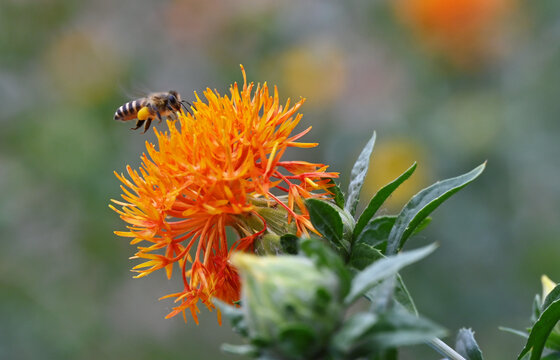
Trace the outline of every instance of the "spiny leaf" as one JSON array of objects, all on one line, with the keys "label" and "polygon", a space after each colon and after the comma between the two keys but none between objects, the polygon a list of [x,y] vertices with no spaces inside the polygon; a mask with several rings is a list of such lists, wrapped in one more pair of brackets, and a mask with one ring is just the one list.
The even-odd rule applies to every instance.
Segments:
[{"label": "spiny leaf", "polygon": [[380,216],[371,220],[363,229],[359,234],[355,240],[355,244],[362,243],[366,243],[375,246],[382,242],[387,240],[391,230],[396,220],[396,216]]},{"label": "spiny leaf", "polygon": [[316,199],[307,199],[305,203],[310,215],[310,219],[314,227],[328,240],[338,247],[342,248],[348,253],[349,249],[343,243],[343,223],[340,215],[336,209],[335,209],[329,204],[323,201]]},{"label": "spiny leaf", "polygon": [[536,322],[531,329],[526,345],[518,357],[518,360],[531,351],[530,360],[536,360],[540,359],[547,340],[556,323],[560,320],[560,298],[550,303],[550,304],[540,315]]},{"label": "spiny leaf", "polygon": [[397,178],[390,183],[381,188],[373,197],[367,207],[361,215],[358,220],[354,231],[354,237],[358,236],[366,225],[375,214],[390,195],[405,181],[410,177],[417,167],[416,162],[413,165]]},{"label": "spiny leaf", "polygon": [[372,136],[360,154],[351,171],[351,178],[348,190],[348,194],[346,199],[345,208],[350,214],[354,215],[359,201],[359,195],[368,170],[371,155],[375,143],[376,133],[374,132]]},{"label": "spiny leaf", "polygon": [[336,205],[342,209],[343,207],[344,209],[344,196],[338,185],[335,182],[331,177],[330,182],[331,186],[329,189],[334,195],[334,201]]},{"label": "spiny leaf", "polygon": [[391,255],[400,250],[406,241],[420,223],[434,210],[442,203],[454,194],[477,178],[483,172],[486,163],[483,164],[463,175],[438,182],[429,187],[424,189],[414,196],[404,207],[398,216],[389,236],[387,247],[386,254]]},{"label": "spiny leaf", "polygon": [[349,295],[346,297],[345,302],[347,305],[351,304],[373,287],[378,282],[396,274],[402,268],[423,258],[435,250],[436,246],[433,244],[428,246],[386,258],[380,259],[357,274],[352,282],[352,284]]}]

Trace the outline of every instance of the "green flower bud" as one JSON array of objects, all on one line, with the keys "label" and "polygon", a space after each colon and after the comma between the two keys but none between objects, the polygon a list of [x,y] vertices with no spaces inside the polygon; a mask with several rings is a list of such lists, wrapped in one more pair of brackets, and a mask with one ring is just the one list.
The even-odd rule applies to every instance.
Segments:
[{"label": "green flower bud", "polygon": [[339,277],[327,268],[319,268],[308,258],[296,256],[267,256],[261,257],[237,252],[232,259],[232,263],[238,268],[242,281],[242,296],[241,300],[250,338],[268,353],[275,354],[287,359],[314,359],[324,346],[341,321],[343,312]]},{"label": "green flower bud", "polygon": [[264,235],[255,239],[254,244],[255,253],[258,255],[277,255],[282,253],[282,248],[280,240],[280,236],[268,233]]}]

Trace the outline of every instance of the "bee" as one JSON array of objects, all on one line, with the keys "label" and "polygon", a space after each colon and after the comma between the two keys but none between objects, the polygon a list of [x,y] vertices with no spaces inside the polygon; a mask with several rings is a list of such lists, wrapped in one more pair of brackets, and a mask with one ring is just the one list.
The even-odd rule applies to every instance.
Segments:
[{"label": "bee", "polygon": [[149,94],[145,97],[128,102],[118,108],[115,113],[114,120],[127,121],[136,119],[136,126],[132,130],[138,129],[144,125],[144,133],[149,129],[153,120],[157,118],[161,124],[162,117],[169,117],[173,119],[177,119],[177,113],[183,107],[188,113],[188,110],[185,104],[190,104],[186,101],[182,100],[179,94],[176,91],[172,90],[167,92],[157,92]]}]

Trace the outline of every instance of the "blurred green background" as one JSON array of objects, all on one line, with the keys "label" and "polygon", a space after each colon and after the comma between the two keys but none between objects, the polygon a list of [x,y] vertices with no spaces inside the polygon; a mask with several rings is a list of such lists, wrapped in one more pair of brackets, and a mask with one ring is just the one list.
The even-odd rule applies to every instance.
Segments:
[{"label": "blurred green background", "polygon": [[[527,327],[533,295],[540,291],[540,275],[544,273],[560,282],[559,256],[560,252],[560,144],[560,1],[497,0],[217,1],[137,1],[3,0],[0,4],[0,346],[0,359],[224,359],[218,348],[223,341],[240,342],[227,325],[218,326],[214,314],[203,311],[200,327],[179,317],[164,320],[172,305],[156,298],[178,289],[180,280],[167,281],[161,272],[137,281],[130,274],[132,247],[111,232],[125,226],[107,204],[120,196],[119,184],[112,171],[123,172],[127,163],[137,168],[145,141],[155,140],[152,131],[145,135],[129,130],[130,125],[113,121],[113,112],[136,92],[178,90],[186,99],[210,86],[224,94],[230,83],[242,81],[239,64],[244,64],[250,81],[278,84],[282,99],[305,97],[303,125],[315,127],[305,140],[321,142],[317,149],[291,153],[303,160],[329,163],[346,186],[351,165],[374,128],[379,135],[363,198],[369,198],[379,186],[418,161],[420,170],[391,199],[384,213],[397,211],[411,194],[439,179],[459,175],[488,159],[488,169],[482,177],[440,208],[426,231],[410,247],[437,240],[441,245],[436,254],[402,273],[422,313],[451,330],[449,343],[460,326],[472,327],[488,359],[513,359],[522,348],[522,339],[499,331],[497,326]],[[424,346],[405,350],[402,359],[435,359],[439,356]]]}]

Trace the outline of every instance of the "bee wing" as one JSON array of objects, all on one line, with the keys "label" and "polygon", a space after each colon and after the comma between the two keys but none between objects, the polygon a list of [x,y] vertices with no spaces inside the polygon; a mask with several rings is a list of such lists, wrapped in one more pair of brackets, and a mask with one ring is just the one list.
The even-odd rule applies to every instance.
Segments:
[{"label": "bee wing", "polygon": [[134,100],[144,98],[152,92],[147,84],[141,83],[136,83],[132,84],[125,85],[119,84],[119,91],[126,99],[130,100]]}]

